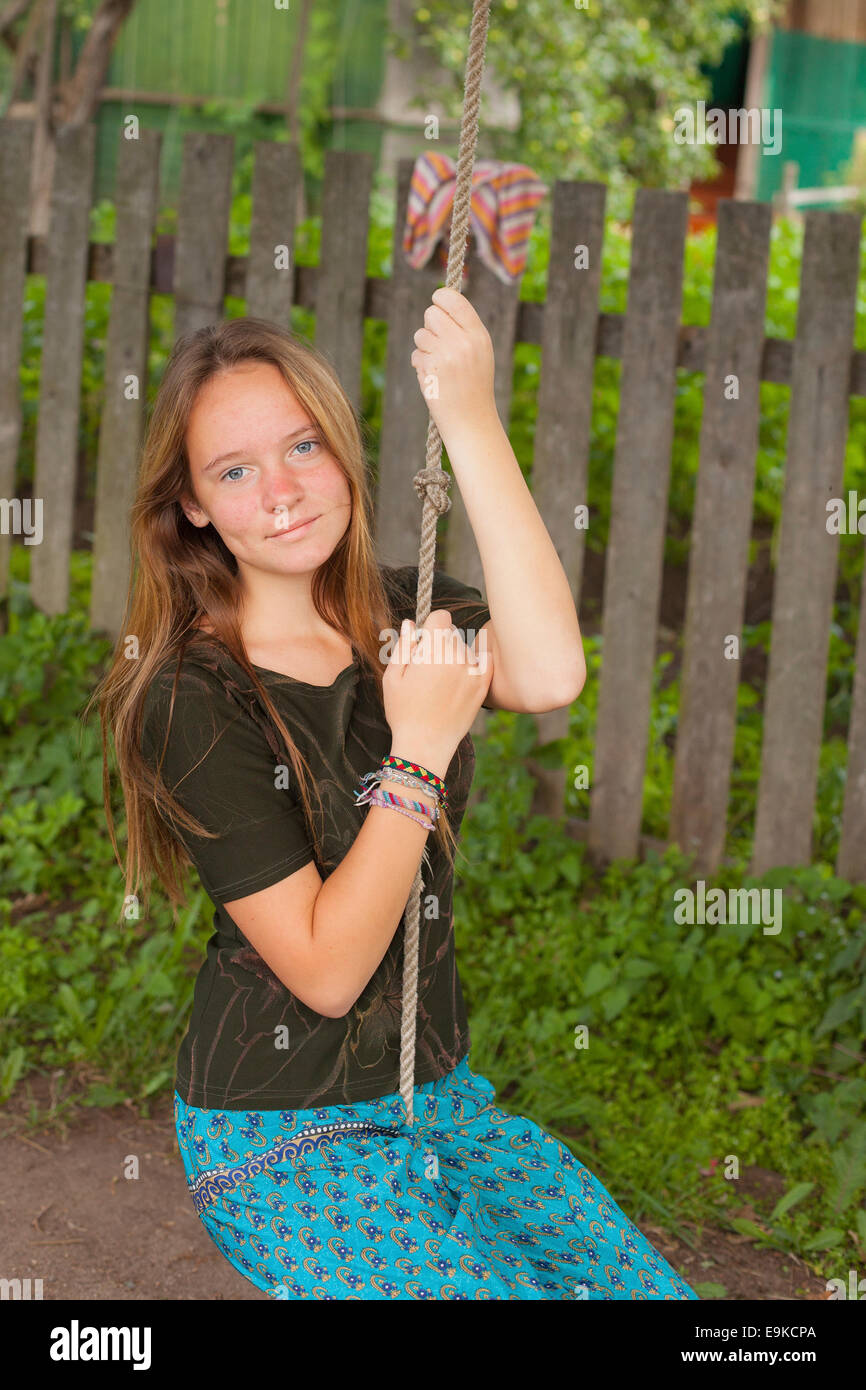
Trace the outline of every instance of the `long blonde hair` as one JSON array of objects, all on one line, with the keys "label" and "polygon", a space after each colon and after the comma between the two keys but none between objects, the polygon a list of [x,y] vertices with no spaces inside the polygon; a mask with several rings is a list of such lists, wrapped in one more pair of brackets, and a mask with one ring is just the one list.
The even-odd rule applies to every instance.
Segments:
[{"label": "long blonde hair", "polygon": [[[361,664],[374,678],[381,701],[384,669],[380,658],[381,634],[394,626],[393,596],[379,571],[373,543],[373,508],[365,450],[357,417],[330,363],[308,343],[270,321],[244,317],[209,326],[178,339],[167,364],[146,431],[130,523],[132,559],[124,622],[107,670],[88,705],[98,702],[102,726],[104,801],[112,845],[121,868],[111,807],[108,738],[111,734],[125,804],[128,834],[124,900],[140,900],[147,914],[151,879],[155,874],[173,905],[182,905],[189,854],[163,818],[166,814],[195,835],[216,838],[184,809],[140,754],[141,721],[145,697],[157,670],[169,659],[176,660],[169,724],[184,653],[201,640],[224,648],[245,673],[279,735],[298,780],[306,819],[319,861],[325,863],[307,788],[315,778],[247,657],[239,624],[241,592],[236,560],[213,527],[196,528],[182,511],[181,498],[193,496],[186,442],[187,425],[198,391],[215,373],[252,360],[275,364],[345,474],[351,493],[350,524],[330,557],[315,572],[310,590],[321,618],[350,639]],[[451,864],[457,841],[445,810],[441,811],[435,832]],[[137,640],[137,659],[128,659],[128,643],[132,634]],[[206,639],[199,630],[205,620],[214,634]]]}]

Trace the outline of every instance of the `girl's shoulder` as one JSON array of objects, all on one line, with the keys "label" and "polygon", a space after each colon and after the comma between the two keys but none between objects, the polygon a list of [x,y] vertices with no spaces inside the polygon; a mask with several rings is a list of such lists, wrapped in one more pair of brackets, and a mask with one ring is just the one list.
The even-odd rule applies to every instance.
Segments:
[{"label": "girl's shoulder", "polygon": [[220,644],[209,639],[205,634],[194,636],[187,644],[182,653],[176,652],[168,653],[156,666],[149,687],[160,689],[172,684],[176,674],[180,684],[187,685],[222,679],[229,663],[228,656]]},{"label": "girl's shoulder", "polygon": [[218,644],[204,638],[192,640],[181,654],[176,652],[167,655],[157,664],[145,691],[142,712],[143,721],[162,714],[174,700],[175,716],[195,718],[196,709],[201,710],[202,699],[207,698],[210,703],[222,703],[230,697],[231,684],[237,683],[237,671],[227,652]]},{"label": "girl's shoulder", "polygon": [[180,658],[178,653],[170,654],[157,665],[142,699],[139,747],[147,762],[167,741],[176,760],[184,761],[189,755],[193,761],[210,747],[216,737],[227,738],[236,751],[247,748],[251,724],[262,724],[262,718],[243,672],[216,644],[195,642]]}]

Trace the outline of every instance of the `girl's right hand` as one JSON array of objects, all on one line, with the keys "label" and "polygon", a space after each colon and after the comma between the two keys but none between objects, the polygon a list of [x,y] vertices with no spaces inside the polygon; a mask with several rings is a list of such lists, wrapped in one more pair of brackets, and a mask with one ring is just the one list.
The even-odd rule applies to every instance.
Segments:
[{"label": "girl's right hand", "polygon": [[476,653],[477,642],[469,649],[452,623],[449,610],[433,610],[420,630],[411,619],[404,620],[383,678],[383,700],[387,720],[396,741],[405,742],[406,756],[413,757],[412,745],[437,752],[449,762],[461,740],[469,730],[488,692],[493,674],[490,653]]}]

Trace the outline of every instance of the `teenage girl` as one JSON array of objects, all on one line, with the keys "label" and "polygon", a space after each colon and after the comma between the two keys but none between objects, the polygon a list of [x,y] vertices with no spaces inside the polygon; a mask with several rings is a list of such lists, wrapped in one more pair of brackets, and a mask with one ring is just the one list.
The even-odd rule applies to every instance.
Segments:
[{"label": "teenage girl", "polygon": [[[174,1097],[177,1135],[193,1205],[216,1246],[245,1277],[274,1299],[695,1299],[695,1295],[582,1164],[536,1123],[498,1108],[493,1085],[469,1066],[469,1028],[453,949],[453,855],[475,764],[469,729],[480,707],[539,712],[565,706],[579,696],[586,670],[570,585],[496,414],[491,340],[470,303],[454,290],[438,289],[410,358],[449,457],[478,544],[489,598],[441,571],[434,575],[433,608],[422,633],[415,633],[417,568],[381,566],[375,558],[369,476],[358,420],[329,363],[307,343],[271,323],[245,317],[202,329],[176,343],[149,421],[132,517],[133,572],[124,629],[98,698],[115,747],[128,821],[127,898],[142,886],[146,914],[152,875],[179,906],[190,861],[214,904],[214,929],[196,982],[190,1027],[179,1049]],[[403,913],[423,862],[413,1127],[399,1093]]]}]

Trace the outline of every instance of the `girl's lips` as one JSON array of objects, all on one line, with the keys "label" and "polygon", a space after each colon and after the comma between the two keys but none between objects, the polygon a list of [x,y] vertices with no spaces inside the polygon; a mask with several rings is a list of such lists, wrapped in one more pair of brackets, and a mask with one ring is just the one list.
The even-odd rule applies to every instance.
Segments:
[{"label": "girl's lips", "polygon": [[316,516],[301,524],[276,533],[268,538],[282,538],[289,537],[293,538],[298,537],[306,532],[313,523],[319,518]]}]

